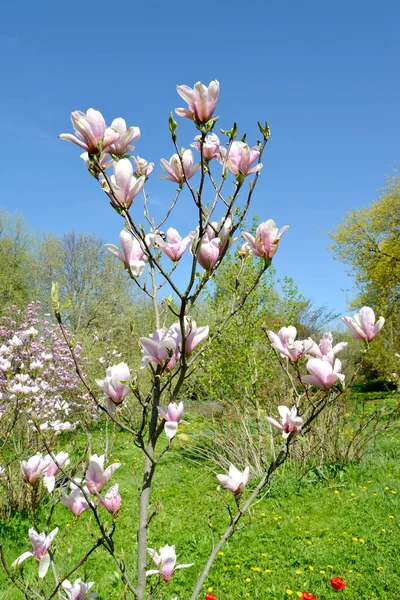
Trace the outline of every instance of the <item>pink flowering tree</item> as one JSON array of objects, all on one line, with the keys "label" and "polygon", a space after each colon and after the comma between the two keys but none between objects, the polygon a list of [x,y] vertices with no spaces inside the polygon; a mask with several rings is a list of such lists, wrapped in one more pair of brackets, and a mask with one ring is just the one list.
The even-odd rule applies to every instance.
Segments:
[{"label": "pink flowering tree", "polygon": [[[0,322],[0,450],[4,450],[1,461],[3,471],[0,483],[4,490],[5,503],[2,509],[7,513],[12,509],[28,507],[34,511],[46,492],[46,484],[41,489],[36,483],[36,477],[26,473],[25,481],[28,482],[28,495],[26,487],[21,486],[20,467],[19,461],[27,458],[27,453],[33,454],[43,447],[33,422],[39,421],[41,432],[46,432],[53,449],[58,447],[57,439],[63,432],[74,431],[78,422],[89,422],[96,408],[88,403],[87,393],[74,369],[74,363],[69,346],[69,335],[66,330],[67,342],[62,335],[58,326],[52,322],[50,315],[40,316],[40,302],[32,302],[23,310],[12,306],[5,313]],[[81,348],[77,342],[74,347],[75,356],[80,360]],[[50,468],[48,477],[53,478]],[[12,447],[14,452],[6,451]],[[46,483],[51,486],[49,478]]]},{"label": "pink flowering tree", "polygon": [[[124,508],[124,499],[118,488],[119,463],[107,464],[105,455],[91,454],[85,464],[71,464],[65,452],[56,455],[52,450],[38,417],[33,424],[41,438],[43,450],[21,463],[21,475],[29,486],[40,480],[77,519],[84,511],[90,511],[98,531],[91,548],[68,573],[63,570],[62,560],[56,561],[51,545],[59,530],[39,532],[33,529],[29,533],[32,549],[21,548],[22,554],[9,566],[3,554],[3,564],[14,584],[34,597],[53,598],[63,590],[71,597],[83,597],[92,585],[79,579],[72,585],[70,578],[100,545],[108,552],[124,581],[126,593],[138,600],[165,596],[164,586],[184,568],[192,568],[196,557],[181,557],[189,562],[177,565],[177,552],[170,538],[158,551],[151,546],[153,522],[150,506],[153,477],[166,452],[173,451],[175,436],[185,416],[185,399],[181,397],[184,384],[199,359],[253,294],[276,253],[288,226],[278,227],[268,214],[253,234],[243,231],[253,194],[262,171],[262,156],[270,135],[268,124],[259,125],[260,138],[251,146],[239,139],[237,126],[222,131],[222,139],[215,132],[219,83],[215,80],[207,86],[198,81],[193,88],[181,84],[176,89],[188,106],[176,109],[176,114],[191,121],[193,127],[192,150],[178,145],[178,124],[171,113],[169,127],[174,152],[169,160],[161,158],[162,177],[175,193],[161,216],[151,214],[148,201],[155,164],[132,153],[141,131],[118,117],[108,127],[100,112],[91,108],[87,112],[75,111],[70,115],[75,133],[61,134],[61,138],[83,149],[83,163],[121,219],[119,246],[113,243],[105,247],[125,266],[127,276],[154,305],[155,330],[137,340],[143,353],[141,367],[150,377],[138,378],[123,358],[107,368],[103,379],[88,381],[64,325],[57,283],[53,285],[52,298],[54,313],[78,375],[90,401],[121,429],[130,434],[134,443],[143,452],[143,471],[138,505],[136,570],[130,573],[122,550],[113,542],[119,514]],[[263,472],[248,492],[246,488],[251,473],[249,464],[242,471],[231,463],[228,473],[219,473],[215,481],[219,496],[227,510],[227,529],[210,550],[209,558],[204,565],[195,564],[198,575],[189,599],[198,599],[215,558],[226,541],[236,532],[240,520],[268,484],[273,473],[287,458],[300,433],[305,433],[324,406],[343,390],[344,378],[337,354],[342,348],[328,341],[318,344],[310,340],[296,340],[296,330],[290,326],[268,336],[290,378],[288,363],[293,363],[299,378],[300,393],[294,380],[291,406],[282,405],[265,422],[265,432],[269,431],[269,424],[282,432],[282,449],[264,465]],[[194,305],[228,254],[237,251],[239,259],[235,288],[229,309],[213,328],[194,319]],[[38,561],[38,579],[54,575],[52,592],[41,595],[42,585],[35,588],[22,580],[18,566],[28,558]],[[174,218],[178,211],[185,213],[189,227],[177,229]],[[251,281],[242,277],[249,264],[257,260]],[[369,313],[357,323],[357,334],[365,325]],[[162,318],[160,310],[161,299],[168,312]],[[127,408],[133,403],[140,409],[133,414]],[[234,499],[235,509],[230,508],[229,496]],[[370,327],[366,339],[372,339]]]}]

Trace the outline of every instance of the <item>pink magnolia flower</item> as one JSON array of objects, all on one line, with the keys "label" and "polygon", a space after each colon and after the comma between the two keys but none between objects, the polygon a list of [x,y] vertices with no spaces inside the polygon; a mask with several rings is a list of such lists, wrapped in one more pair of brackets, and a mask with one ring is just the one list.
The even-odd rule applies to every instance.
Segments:
[{"label": "pink magnolia flower", "polygon": [[203,326],[198,328],[195,321],[189,317],[185,317],[185,337],[186,341],[185,348],[185,353],[189,355],[192,354],[195,348],[208,337],[209,331],[209,326]]},{"label": "pink magnolia flower", "polygon": [[302,381],[326,390],[330,389],[338,381],[343,382],[345,378],[344,374],[340,373],[342,366],[339,359],[335,359],[334,366],[329,361],[318,358],[310,358],[307,363],[306,367],[310,375],[302,376]]},{"label": "pink magnolia flower", "polygon": [[301,341],[302,340],[295,340],[297,333],[295,326],[282,327],[277,334],[271,331],[266,332],[273,348],[283,356],[289,358],[292,362],[296,362],[306,354],[314,344],[313,340],[310,339]]},{"label": "pink magnolia flower", "polygon": [[[62,490],[61,497],[61,501],[66,507],[70,509],[74,516],[78,517],[85,511],[89,508],[89,504],[81,490],[82,489],[76,488],[68,495]],[[89,493],[89,490],[86,491]]]},{"label": "pink magnolia flower", "polygon": [[99,595],[96,593],[88,593],[91,588],[95,582],[83,583],[79,577],[73,585],[67,578],[61,583],[68,597],[68,600],[84,600],[87,598],[95,598]]},{"label": "pink magnolia flower", "polygon": [[331,332],[325,332],[318,346],[314,341],[313,346],[307,352],[318,358],[327,360],[333,365],[335,355],[342,350],[347,346],[347,342],[342,342],[337,344],[333,347],[333,337]]},{"label": "pink magnolia flower", "polygon": [[[119,237],[122,253],[118,247],[112,244],[106,244],[105,247],[115,256],[122,261],[135,277],[141,276],[145,267],[146,262],[148,262],[148,256],[143,244],[124,229],[121,232]],[[145,237],[145,242],[148,248],[152,246],[154,238],[153,234],[147,234]]]},{"label": "pink magnolia flower", "polygon": [[187,424],[187,421],[181,419],[184,410],[184,406],[181,401],[178,405],[174,402],[170,402],[167,409],[162,406],[158,407],[158,412],[161,417],[165,420],[164,430],[168,438],[171,439],[175,436],[178,428],[179,423]]},{"label": "pink magnolia flower", "polygon": [[190,243],[192,239],[192,234],[189,235],[182,239],[177,230],[171,227],[167,231],[166,235],[167,239],[166,241],[159,235],[155,236],[154,240],[157,244],[168,257],[175,262],[179,261],[179,260],[187,248]]},{"label": "pink magnolia flower", "polygon": [[28,459],[28,461],[21,461],[20,465],[22,474],[25,481],[32,484],[36,482],[44,473],[49,466],[51,459],[48,457],[44,458],[41,453],[37,453],[37,454]]},{"label": "pink magnolia flower", "polygon": [[242,473],[231,463],[229,470],[229,475],[218,474],[217,478],[223,487],[229,490],[236,496],[242,494],[244,488],[248,481],[249,475],[249,467],[246,467]]},{"label": "pink magnolia flower", "polygon": [[365,306],[358,313],[354,314],[353,318],[346,316],[342,318],[343,321],[352,331],[350,335],[355,338],[368,342],[375,338],[384,326],[385,321],[384,317],[381,316],[375,324],[375,314],[372,308]]},{"label": "pink magnolia flower", "polygon": [[206,234],[202,239],[199,246],[197,253],[197,260],[202,267],[206,270],[210,269],[215,265],[218,260],[220,256],[220,251],[221,241],[218,237],[210,240]]},{"label": "pink magnolia flower", "polygon": [[276,252],[282,235],[290,226],[285,226],[278,230],[274,221],[270,219],[269,220],[260,224],[257,228],[255,237],[251,234],[247,232],[243,232],[243,236],[248,244],[250,245],[255,256],[259,257],[272,259]]},{"label": "pink magnolia flower", "polygon": [[174,546],[167,545],[159,549],[159,553],[148,547],[148,552],[151,558],[158,568],[146,571],[146,576],[154,574],[158,574],[160,578],[167,582],[173,577],[174,573],[177,569],[187,568],[193,566],[194,563],[188,564],[176,565],[176,561],[177,559]]},{"label": "pink magnolia flower", "polygon": [[243,244],[238,252],[238,256],[243,259],[247,257],[248,255],[252,253],[252,250],[250,245],[247,242]]},{"label": "pink magnolia flower", "polygon": [[140,137],[140,128],[132,126],[128,128],[126,126],[126,121],[122,118],[118,118],[113,120],[111,124],[111,128],[118,132],[118,136],[114,142],[107,148],[109,153],[120,157],[124,154],[134,149],[134,145],[133,147],[130,143]]},{"label": "pink magnolia flower", "polygon": [[145,368],[148,364],[152,364],[162,366],[168,370],[173,368],[176,364],[180,356],[179,347],[181,340],[180,328],[175,325],[168,328],[162,328],[157,330],[147,338],[143,337],[139,340],[142,346],[143,357],[142,358],[141,368]]},{"label": "pink magnolia flower", "polygon": [[104,461],[105,455],[98,456],[95,454],[90,457],[89,465],[86,473],[85,482],[88,488],[91,493],[100,492],[112,476],[116,469],[120,467],[121,463],[117,462],[112,464],[106,469],[104,471]]},{"label": "pink magnolia flower", "polygon": [[106,376],[104,380],[96,379],[96,383],[106,396],[108,408],[113,412],[115,411],[115,405],[121,404],[130,390],[130,387],[120,382],[130,380],[130,371],[128,365],[122,362],[106,369]]},{"label": "pink magnolia flower", "polygon": [[73,143],[81,147],[89,153],[94,154],[107,148],[118,138],[118,132],[114,129],[110,127],[106,127],[105,121],[101,113],[93,108],[89,108],[86,114],[78,110],[71,113],[71,121],[77,135],[77,137],[71,134],[60,134],[59,138]]},{"label": "pink magnolia flower", "polygon": [[[194,158],[191,150],[187,149],[182,153],[182,165],[181,160],[178,154],[174,154],[168,162],[165,158],[161,159],[160,164],[163,169],[168,175],[161,174],[161,178],[166,179],[181,184],[186,180],[188,180],[197,172],[201,165],[198,163],[194,164]],[[181,168],[183,163],[183,169]]]},{"label": "pink magnolia flower", "polygon": [[219,83],[216,79],[210,82],[208,87],[199,81],[195,84],[193,89],[185,85],[177,85],[177,93],[186,101],[189,107],[188,109],[182,108],[174,109],[177,115],[188,118],[197,122],[198,123],[204,123],[211,119],[215,110],[219,95]]},{"label": "pink magnolia flower", "polygon": [[115,196],[118,202],[117,203],[109,191],[108,194],[114,207],[119,207],[130,208],[130,207],[135,196],[137,196],[142,189],[145,183],[145,177],[143,176],[136,178],[133,173],[133,168],[132,164],[128,158],[124,158],[114,163],[114,173],[110,178],[113,195]]},{"label": "pink magnolia flower", "polygon": [[226,158],[226,166],[231,173],[235,176],[238,176],[240,172],[245,176],[256,173],[262,169],[263,165],[259,163],[253,167],[252,166],[259,158],[261,149],[258,145],[251,148],[246,143],[239,141],[233,141],[228,156],[227,155],[228,150],[224,147],[220,147],[220,154],[218,160],[223,165]]},{"label": "pink magnolia flower", "polygon": [[118,494],[119,485],[115,484],[108,489],[104,498],[99,495],[98,497],[101,504],[105,507],[107,511],[113,514],[117,513],[120,509],[122,504],[122,499],[119,493]]},{"label": "pink magnolia flower", "polygon": [[[232,220],[229,218],[221,218],[219,222],[214,221],[207,227],[207,231],[206,235],[210,241],[214,239],[220,239],[219,255],[220,253],[220,256],[228,243],[230,234],[232,229]],[[231,240],[230,245],[232,245],[236,240]]]},{"label": "pink magnolia flower", "polygon": [[269,424],[279,429],[283,432],[282,435],[284,439],[288,438],[290,434],[294,435],[301,430],[304,421],[301,417],[297,416],[297,407],[295,406],[290,409],[285,406],[278,406],[278,411],[280,415],[282,423],[280,423],[273,418],[267,416],[266,418]]},{"label": "pink magnolia flower", "polygon": [[39,569],[38,574],[39,578],[44,578],[50,565],[50,555],[48,554],[48,550],[51,544],[58,532],[58,528],[55,528],[47,537],[45,533],[38,534],[32,527],[29,531],[29,536],[32,546],[33,552],[25,552],[12,563],[13,568],[15,568],[28,558],[32,556],[39,562]]},{"label": "pink magnolia flower", "polygon": [[[203,146],[203,155],[205,159],[210,160],[219,156],[220,150],[220,141],[217,135],[213,133],[207,135],[204,141]],[[196,141],[191,144],[191,147],[194,147],[200,154],[201,150],[201,146],[200,144],[201,136],[199,135],[195,137]]]},{"label": "pink magnolia flower", "polygon": [[64,452],[59,452],[55,457],[55,462],[50,455],[46,455],[43,460],[47,461],[49,466],[45,469],[43,481],[45,486],[50,493],[54,490],[55,482],[55,476],[59,471],[59,467],[67,466],[69,463],[68,453]]},{"label": "pink magnolia flower", "polygon": [[143,158],[139,156],[135,157],[133,157],[136,169],[135,174],[138,178],[140,176],[144,176],[147,178],[152,172],[154,168],[154,164],[153,162],[149,163],[148,161]]}]

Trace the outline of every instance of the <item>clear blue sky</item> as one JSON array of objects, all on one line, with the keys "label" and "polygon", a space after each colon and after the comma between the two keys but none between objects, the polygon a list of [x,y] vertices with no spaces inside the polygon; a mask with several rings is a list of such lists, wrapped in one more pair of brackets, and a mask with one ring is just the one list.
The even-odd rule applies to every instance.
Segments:
[{"label": "clear blue sky", "polygon": [[[175,92],[175,85],[220,79],[221,93],[217,111],[220,127],[230,127],[235,119],[251,143],[258,136],[256,121],[268,119],[273,133],[265,155],[263,172],[252,209],[263,221],[271,217],[280,225],[290,224],[274,262],[279,274],[292,276],[303,294],[338,311],[344,311],[351,282],[342,265],[333,260],[326,248],[328,240],[324,232],[333,228],[349,208],[361,207],[376,198],[400,152],[399,3],[395,1],[256,1],[247,3],[225,0],[207,3],[174,1],[64,2],[0,2],[0,60],[1,70],[0,119],[2,134],[0,169],[2,173],[1,208],[21,212],[34,230],[50,230],[59,234],[71,230],[97,232],[109,242],[116,242],[120,227],[119,217],[109,208],[106,198],[81,164],[77,147],[57,139],[58,133],[71,131],[69,111],[93,107],[102,111],[107,121],[122,115],[130,125],[139,125],[143,134],[134,151],[157,165],[147,187],[155,206],[166,205],[175,190],[174,184],[159,180],[159,159],[173,154],[167,127],[168,112],[184,104]],[[183,201],[174,223],[183,234],[194,228]],[[180,119],[180,143],[188,147],[193,135],[190,122]]]}]

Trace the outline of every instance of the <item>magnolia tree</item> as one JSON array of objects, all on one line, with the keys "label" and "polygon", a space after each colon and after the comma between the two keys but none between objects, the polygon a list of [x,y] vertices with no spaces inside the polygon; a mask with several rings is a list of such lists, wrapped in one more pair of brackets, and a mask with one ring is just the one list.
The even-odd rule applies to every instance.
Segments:
[{"label": "magnolia tree", "polygon": [[[87,412],[88,402],[87,392],[82,389],[81,382],[73,369],[74,364],[69,347],[69,338],[66,330],[67,340],[60,334],[59,328],[49,320],[50,315],[39,316],[40,303],[32,302],[23,310],[11,307],[0,322],[0,411],[3,416],[1,424],[5,430],[12,430],[19,417],[41,419],[41,429],[51,429],[55,432],[59,432],[74,429],[75,424],[68,420],[70,413],[77,414],[83,411]],[[79,344],[75,344],[74,350],[75,356],[79,359],[81,350]]]},{"label": "magnolia tree", "polygon": [[[241,471],[231,464],[228,473],[217,474],[215,498],[220,498],[227,512],[226,531],[214,543],[207,562],[201,566],[195,556],[186,557],[189,563],[178,565],[172,532],[162,548],[154,549],[149,542],[155,522],[150,507],[153,478],[166,453],[174,450],[174,439],[185,414],[184,400],[180,398],[181,389],[202,353],[210,346],[230,320],[241,310],[270,265],[287,226],[279,230],[272,219],[259,223],[254,235],[242,230],[262,168],[262,156],[270,134],[268,124],[259,125],[261,139],[252,147],[238,138],[236,123],[230,130],[222,130],[223,142],[214,131],[217,118],[214,114],[219,94],[219,81],[212,81],[208,87],[199,82],[192,88],[182,85],[176,89],[188,106],[176,109],[177,115],[189,119],[197,133],[190,149],[178,148],[177,123],[171,113],[169,128],[175,152],[169,160],[161,159],[162,177],[176,186],[176,193],[159,222],[149,212],[147,188],[155,164],[132,154],[132,144],[140,135],[139,127],[127,127],[123,118],[116,118],[108,128],[101,113],[91,108],[85,113],[76,110],[70,115],[76,134],[61,134],[61,139],[70,141],[84,150],[82,158],[90,174],[96,179],[124,224],[119,237],[120,247],[109,243],[106,248],[125,265],[127,276],[153,302],[156,330],[138,340],[142,350],[142,367],[151,375],[142,384],[124,361],[109,367],[95,386],[86,380],[63,323],[56,284],[52,291],[54,313],[71,353],[75,368],[92,402],[123,430],[129,433],[143,454],[143,470],[138,511],[136,568],[130,573],[123,552],[113,540],[119,513],[125,509],[118,485],[118,462],[105,466],[105,455],[92,454],[86,464],[74,465],[64,450],[55,453],[46,431],[38,420],[34,422],[43,444],[42,451],[21,463],[21,474],[29,486],[44,483],[49,493],[77,518],[85,511],[90,511],[97,528],[92,547],[66,573],[58,549],[59,532],[57,527],[50,532],[50,516],[44,532],[29,529],[30,551],[21,544],[22,554],[10,564],[2,552],[3,565],[14,584],[29,598],[65,598],[77,600],[92,596],[92,583],[70,579],[100,545],[110,554],[123,579],[126,592],[138,600],[167,597],[166,584],[184,568],[195,568],[198,574],[190,595],[191,600],[204,593],[203,587],[214,560],[227,540],[234,534],[242,517],[266,489],[272,475],[287,458],[294,443],[310,430],[312,422],[327,405],[336,401],[345,385],[340,362],[336,355],[344,349],[345,343],[334,344],[330,332],[318,344],[311,340],[296,340],[296,329],[290,326],[268,336],[292,384],[292,397],[286,398],[278,408],[279,419],[272,415],[265,421],[265,436],[271,433],[268,423],[282,432],[282,447],[276,457],[270,458],[250,491],[246,492],[251,464]],[[193,305],[236,242],[240,261],[229,311],[213,330],[193,319]],[[365,306],[354,318],[345,319],[353,334],[367,346],[383,325],[382,317],[376,324],[373,311]],[[193,220],[192,230],[181,235],[173,225],[173,217],[182,208]],[[25,582],[18,566],[33,558],[38,564],[36,585]],[[241,278],[252,256],[258,258],[258,268],[251,283]],[[163,287],[171,296],[162,298],[170,317],[161,323],[159,294]],[[136,420],[126,406],[133,401],[141,409]],[[190,197],[192,209],[179,205],[183,191]],[[112,515],[112,524],[105,520],[105,510]]]}]

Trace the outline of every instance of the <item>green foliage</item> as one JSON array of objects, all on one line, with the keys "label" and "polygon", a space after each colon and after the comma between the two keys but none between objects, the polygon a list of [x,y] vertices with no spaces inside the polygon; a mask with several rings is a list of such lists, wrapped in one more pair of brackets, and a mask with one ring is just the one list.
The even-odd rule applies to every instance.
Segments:
[{"label": "green foliage", "polygon": [[379,200],[367,207],[349,211],[340,224],[331,235],[333,242],[331,249],[338,259],[351,267],[351,273],[355,280],[358,290],[358,301],[370,304],[378,308],[388,307],[393,309],[399,303],[400,285],[400,177],[396,176],[387,180],[387,185],[382,191]]},{"label": "green foliage", "polygon": [[13,304],[19,307],[23,307],[28,303],[29,297],[30,275],[32,265],[31,244],[32,240],[24,222],[23,218],[19,215],[14,216],[3,211],[0,215],[0,313],[8,306]]}]

